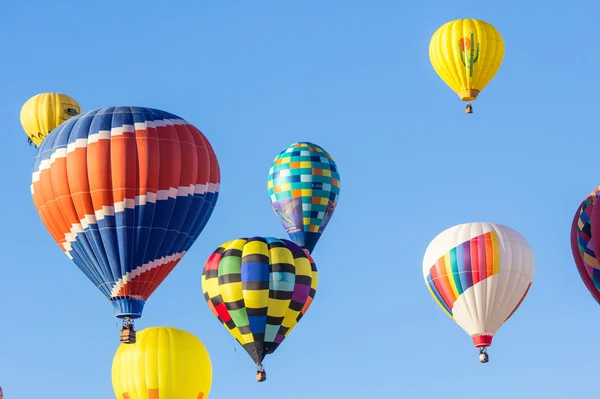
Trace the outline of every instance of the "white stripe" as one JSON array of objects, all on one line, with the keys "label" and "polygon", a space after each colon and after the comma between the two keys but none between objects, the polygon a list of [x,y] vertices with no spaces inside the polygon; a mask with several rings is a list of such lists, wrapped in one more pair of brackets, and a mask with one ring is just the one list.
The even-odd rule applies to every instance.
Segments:
[{"label": "white stripe", "polygon": [[169,198],[176,198],[178,190],[172,187],[167,190],[159,190],[156,195],[157,200],[165,200]]},{"label": "white stripe", "polygon": [[50,163],[56,162],[54,161],[57,159],[62,158],[66,158],[67,154],[67,148],[61,147],[59,149],[58,147],[54,153],[53,152],[50,158]]},{"label": "white stripe", "polygon": [[119,127],[115,127],[111,129],[111,137],[120,136],[121,136],[126,133],[134,133],[135,131],[135,127],[136,126],[132,125],[125,124]]},{"label": "white stripe", "polygon": [[51,164],[51,160],[49,159],[45,159],[41,161],[40,164],[39,170],[40,172],[46,169],[49,169]]},{"label": "white stripe", "polygon": [[110,131],[106,130],[101,130],[96,133],[88,135],[88,144],[91,144],[99,141],[100,140],[106,140],[110,139]]},{"label": "white stripe", "polygon": [[207,191],[211,193],[214,193],[219,192],[220,188],[220,183],[210,183],[209,181]]},{"label": "white stripe", "polygon": [[145,121],[147,122],[136,122],[134,125],[134,127],[136,131],[144,131],[148,129],[146,128],[154,128],[154,124],[150,121]]},{"label": "white stripe", "polygon": [[193,195],[195,188],[193,184],[189,186],[180,186],[177,191],[177,196],[186,196]]},{"label": "white stripe", "polygon": [[123,201],[117,202],[114,204],[114,208],[115,212],[124,212],[125,209],[133,209],[135,208],[136,200],[132,199],[127,199],[127,198]]},{"label": "white stripe", "polygon": [[157,199],[157,194],[153,192],[148,192],[146,195],[146,201],[152,203],[156,203]]},{"label": "white stripe", "polygon": [[[127,198],[122,201],[114,203],[114,206],[103,206],[101,210],[95,211],[95,213],[86,215],[81,219],[79,223],[72,224],[69,232],[64,235],[66,242],[62,244],[65,251],[69,253],[72,249],[71,243],[76,241],[78,235],[83,234],[90,224],[97,225],[99,220],[103,220],[107,216],[114,216],[116,212],[122,212],[126,209],[133,209],[137,206],[141,206],[150,203],[155,203],[157,199],[157,194],[148,191],[147,195],[136,196],[134,200]],[[163,198],[158,198],[165,200],[169,198],[174,198],[178,191],[176,189],[162,190]],[[192,192],[196,192],[197,186],[180,187],[181,192],[187,192],[183,195],[191,195]],[[33,192],[33,184],[31,188]]]},{"label": "white stripe", "polygon": [[141,275],[143,273],[152,269],[159,267],[173,261],[179,260],[186,254],[185,250],[184,252],[178,253],[152,261],[136,268],[119,279],[116,283],[111,292],[111,296],[116,296],[126,283]]},{"label": "white stripe", "polygon": [[95,215],[97,220],[102,220],[106,216],[114,216],[115,208],[114,206],[103,206],[102,209],[95,211]]},{"label": "white stripe", "polygon": [[136,196],[134,200],[136,206],[139,205],[144,205],[148,203],[155,203],[156,201],[156,194],[151,192],[149,192],[145,195]]},{"label": "white stripe", "polygon": [[67,152],[69,153],[73,152],[78,148],[87,148],[88,143],[88,139],[86,138],[78,138],[73,142],[68,144],[67,148]]},{"label": "white stripe", "polygon": [[208,185],[206,184],[198,184],[195,186],[194,193],[195,194],[205,194],[207,191]]},{"label": "white stripe", "polygon": [[174,125],[190,125],[186,120],[180,119],[168,119],[169,122]]}]

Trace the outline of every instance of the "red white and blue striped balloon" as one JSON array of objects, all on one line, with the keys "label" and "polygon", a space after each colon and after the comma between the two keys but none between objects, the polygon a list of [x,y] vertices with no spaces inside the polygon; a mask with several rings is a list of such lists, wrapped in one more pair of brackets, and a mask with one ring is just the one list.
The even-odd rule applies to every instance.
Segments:
[{"label": "red white and blue striped balloon", "polygon": [[218,161],[208,140],[198,129],[178,116],[155,109],[136,107],[112,107],[90,111],[67,120],[48,135],[39,147],[34,163],[31,188],[34,204],[46,228],[68,256],[113,304],[117,318],[140,318],[145,302],[190,248],[208,222],[218,197],[220,178]]}]

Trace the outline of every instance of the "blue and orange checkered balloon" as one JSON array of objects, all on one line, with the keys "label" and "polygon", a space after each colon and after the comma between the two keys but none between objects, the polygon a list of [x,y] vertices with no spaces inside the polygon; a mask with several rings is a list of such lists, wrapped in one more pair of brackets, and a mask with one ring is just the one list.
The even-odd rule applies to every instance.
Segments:
[{"label": "blue and orange checkered balloon", "polygon": [[336,163],[332,158],[321,146],[308,142],[298,142],[290,145],[278,154],[271,166],[267,185],[273,209],[292,241],[312,252],[329,221],[336,207],[340,190],[340,178]]}]

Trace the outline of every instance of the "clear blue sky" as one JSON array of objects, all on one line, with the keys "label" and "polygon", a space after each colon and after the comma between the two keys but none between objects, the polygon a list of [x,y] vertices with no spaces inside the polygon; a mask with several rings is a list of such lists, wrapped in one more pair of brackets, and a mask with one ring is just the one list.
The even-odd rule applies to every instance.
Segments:
[{"label": "clear blue sky", "polygon": [[[571,254],[569,236],[572,217],[581,200],[600,182],[597,165],[599,90],[598,18],[600,6],[596,0],[533,2],[510,0],[489,2],[401,1],[133,1],[4,1],[0,7],[1,22],[0,104],[3,144],[2,164],[0,298],[0,381],[7,399],[56,398],[112,399],[111,362],[118,344],[119,327],[110,304],[55,244],[37,215],[30,196],[31,167],[35,151],[27,145],[19,120],[20,107],[31,95],[47,91],[65,92],[78,100],[84,110],[116,105],[150,106],[177,114],[201,128],[215,148],[222,170],[221,195],[210,222],[188,254],[148,301],[138,329],[164,324],[188,330],[203,340],[212,357],[214,377],[210,399],[251,398],[321,399],[332,398],[476,398],[483,390],[486,398],[575,398],[596,395],[598,348],[593,344],[600,329],[600,309],[579,279]],[[313,140],[331,153],[340,168],[342,188],[338,207],[314,254],[321,275],[314,306],[276,353],[264,362],[270,378],[265,384],[255,384],[253,362],[211,314],[202,296],[200,278],[203,263],[218,245],[233,238],[252,235],[286,236],[270,207],[266,184],[270,162],[288,143]],[[518,312],[496,335],[487,366],[479,364],[470,337],[449,319],[433,301],[423,281],[421,261],[430,239],[449,226],[471,221],[490,221],[510,226],[527,237],[536,255],[537,270],[531,291]],[[500,71],[474,104],[475,114],[465,116],[461,100],[437,77],[428,60],[428,42],[436,28],[449,20],[470,17],[494,23],[505,39],[506,54]]]}]

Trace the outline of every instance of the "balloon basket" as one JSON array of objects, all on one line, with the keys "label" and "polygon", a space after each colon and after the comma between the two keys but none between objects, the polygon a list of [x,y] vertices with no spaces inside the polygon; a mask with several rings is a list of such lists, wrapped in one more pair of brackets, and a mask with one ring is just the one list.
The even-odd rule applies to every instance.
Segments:
[{"label": "balloon basket", "polygon": [[126,326],[128,327],[123,327],[123,328],[120,333],[120,341],[123,343],[128,344],[132,344],[136,342],[136,333],[132,326]]},{"label": "balloon basket", "polygon": [[264,382],[266,379],[266,373],[263,369],[263,371],[258,371],[256,375],[256,382]]}]

